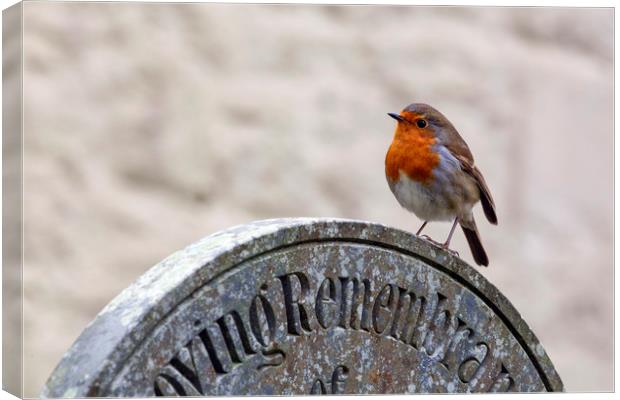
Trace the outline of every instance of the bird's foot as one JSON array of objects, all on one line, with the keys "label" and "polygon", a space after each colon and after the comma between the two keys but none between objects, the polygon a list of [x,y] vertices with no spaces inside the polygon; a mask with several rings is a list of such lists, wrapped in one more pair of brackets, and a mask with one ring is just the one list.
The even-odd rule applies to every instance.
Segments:
[{"label": "bird's foot", "polygon": [[434,240],[427,235],[422,235],[419,237],[430,243],[444,250],[452,255],[456,257],[460,257],[459,253],[455,250],[449,248],[447,243],[441,243]]},{"label": "bird's foot", "polygon": [[460,257],[459,253],[455,250],[449,248],[447,245],[443,244],[441,247],[446,251],[452,255],[453,256],[458,257],[456,258]]},{"label": "bird's foot", "polygon": [[444,244],[433,240],[430,236],[426,235],[422,235],[419,237],[423,239],[428,242],[438,247],[444,247]]}]

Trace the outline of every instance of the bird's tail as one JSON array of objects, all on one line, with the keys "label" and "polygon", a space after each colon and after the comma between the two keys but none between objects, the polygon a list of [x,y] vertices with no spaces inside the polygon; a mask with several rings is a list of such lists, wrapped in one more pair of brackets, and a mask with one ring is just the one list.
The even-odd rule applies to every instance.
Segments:
[{"label": "bird's tail", "polygon": [[479,265],[488,266],[489,262],[488,257],[481,243],[480,236],[472,214],[467,220],[458,220],[461,226],[466,238],[475,261]]}]

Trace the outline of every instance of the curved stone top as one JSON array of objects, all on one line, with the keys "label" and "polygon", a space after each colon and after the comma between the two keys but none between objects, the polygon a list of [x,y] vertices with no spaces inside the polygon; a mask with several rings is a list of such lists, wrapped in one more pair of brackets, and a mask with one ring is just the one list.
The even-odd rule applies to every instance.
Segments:
[{"label": "curved stone top", "polygon": [[541,344],[510,302],[476,270],[458,258],[406,232],[367,222],[337,219],[294,218],[259,221],[212,234],[161,261],[109,303],[87,327],[64,356],[43,389],[42,397],[59,397],[236,394],[375,393],[486,391],[563,391],[563,384]]}]

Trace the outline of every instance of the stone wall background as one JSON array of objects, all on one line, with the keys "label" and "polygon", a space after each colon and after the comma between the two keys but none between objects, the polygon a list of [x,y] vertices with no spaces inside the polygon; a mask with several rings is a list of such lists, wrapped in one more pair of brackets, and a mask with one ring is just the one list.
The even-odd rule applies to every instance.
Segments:
[{"label": "stone wall background", "polygon": [[[492,264],[481,272],[509,298],[542,341],[569,391],[609,391],[613,389],[612,268],[613,12],[609,9],[488,8],[81,3],[29,3],[24,4],[25,91],[24,187],[25,250],[24,287],[26,396],[36,396],[62,354],[104,305],[151,266],[178,249],[220,229],[258,219],[292,216],[322,216],[367,219],[415,232],[421,222],[398,206],[384,181],[383,162],[395,125],[387,115],[416,100],[432,104],[447,115],[467,140],[496,200],[500,226],[490,226],[477,206],[477,221]],[[459,230],[452,244],[469,263],[473,260]],[[427,232],[442,241],[450,228],[448,223],[435,223]]]}]

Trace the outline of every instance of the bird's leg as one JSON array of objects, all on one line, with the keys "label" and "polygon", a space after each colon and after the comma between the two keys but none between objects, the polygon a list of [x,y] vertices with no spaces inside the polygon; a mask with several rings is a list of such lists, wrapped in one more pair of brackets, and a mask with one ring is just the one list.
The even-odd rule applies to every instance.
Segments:
[{"label": "bird's leg", "polygon": [[453,234],[457,224],[458,220],[456,217],[452,226],[446,241],[443,245],[443,247],[448,248]]},{"label": "bird's leg", "polygon": [[421,227],[419,229],[416,234],[416,235],[437,246],[443,247],[444,246],[440,243],[435,241],[427,235],[424,235],[420,236],[420,234],[425,226],[427,225],[428,221],[425,221]]},{"label": "bird's leg", "polygon": [[454,254],[458,257],[460,255],[456,251],[449,249],[449,245],[454,232],[459,218],[455,218],[454,222],[452,226],[446,241],[442,246],[445,249],[449,252],[453,253]]},{"label": "bird's leg", "polygon": [[416,234],[416,236],[419,236],[425,226],[427,225],[428,221],[425,221],[419,229]]}]

